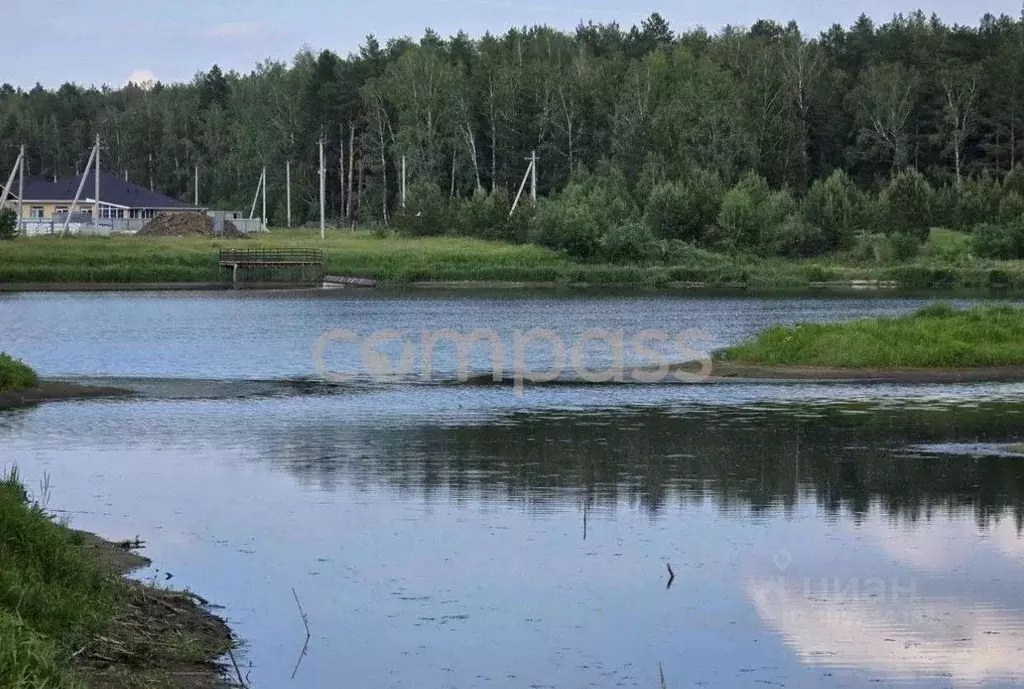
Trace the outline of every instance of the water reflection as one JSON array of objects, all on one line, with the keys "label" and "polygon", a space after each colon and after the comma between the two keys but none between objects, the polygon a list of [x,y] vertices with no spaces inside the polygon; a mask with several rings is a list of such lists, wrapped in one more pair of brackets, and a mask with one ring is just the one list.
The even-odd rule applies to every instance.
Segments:
[{"label": "water reflection", "polygon": [[[621,405],[604,392],[564,390],[513,404],[499,391],[373,390],[358,394],[265,396],[222,399],[156,399],[51,405],[0,416],[0,464],[17,461],[32,486],[45,471],[54,477],[53,503],[74,513],[75,525],[125,538],[144,533],[154,557],[175,579],[228,606],[229,619],[248,643],[254,687],[336,687],[339,666],[353,686],[659,686],[659,664],[669,686],[876,686],[877,681],[922,686],[1019,686],[1024,623],[1022,508],[1024,463],[1018,458],[929,453],[932,444],[1018,440],[1023,404],[1007,393],[1000,399],[967,399],[947,391],[900,403],[833,386],[831,402],[819,388],[792,388],[744,405],[714,404],[713,392],[633,390]],[[313,639],[296,680],[290,680],[303,635],[291,588],[309,612]],[[668,563],[677,579],[666,589]]]},{"label": "water reflection", "polygon": [[346,422],[342,415],[330,423],[331,411],[282,426],[264,424],[257,431],[262,459],[331,491],[339,482],[382,483],[409,493],[421,491],[425,499],[442,489],[461,499],[529,499],[534,502],[563,502],[568,492],[596,505],[639,505],[654,516],[670,505],[712,502],[722,511],[792,512],[805,488],[827,515],[847,511],[856,519],[877,503],[887,514],[912,521],[971,510],[980,527],[1009,508],[1020,527],[1024,525],[1024,462],[1014,457],[970,457],[928,453],[919,445],[968,438],[1001,439],[1019,436],[1024,404],[1001,402],[892,407],[877,402],[824,405],[778,404],[759,407],[673,406],[571,412],[533,410],[438,424],[434,419],[379,425]]}]

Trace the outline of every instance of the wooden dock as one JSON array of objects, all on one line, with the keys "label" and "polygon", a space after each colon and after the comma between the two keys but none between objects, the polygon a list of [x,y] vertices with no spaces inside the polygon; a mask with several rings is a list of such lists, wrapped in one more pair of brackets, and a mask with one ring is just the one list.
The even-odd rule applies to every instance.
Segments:
[{"label": "wooden dock", "polygon": [[371,288],[376,286],[376,280],[368,278],[326,275],[323,279],[322,288],[327,289],[354,288]]},{"label": "wooden dock", "polygon": [[283,248],[285,249],[221,249],[219,256],[219,265],[221,269],[230,268],[232,285],[236,289],[247,283],[260,283],[317,285],[321,284],[324,274],[324,252],[318,249]]}]

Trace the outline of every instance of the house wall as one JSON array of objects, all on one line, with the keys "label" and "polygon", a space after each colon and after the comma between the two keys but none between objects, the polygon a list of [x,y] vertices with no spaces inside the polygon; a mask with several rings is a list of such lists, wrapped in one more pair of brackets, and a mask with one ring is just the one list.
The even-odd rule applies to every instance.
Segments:
[{"label": "house wall", "polygon": [[[66,207],[70,207],[70,203],[35,202],[25,201],[22,207],[22,219],[28,219],[33,218],[33,209],[42,208],[43,213],[42,218],[48,220],[52,219],[56,212],[57,206]],[[76,206],[76,212],[92,212],[92,203],[87,203],[79,202]]]},{"label": "house wall", "polygon": [[[22,219],[33,219],[52,220],[57,213],[56,208],[68,209],[71,203],[43,202],[24,201],[22,209]],[[124,219],[131,218],[133,210],[137,212],[136,218],[147,220],[164,211],[157,209],[143,209],[122,209]],[[93,202],[79,202],[75,207],[75,212],[82,212],[91,214],[93,207]],[[33,211],[42,208],[42,217],[34,216]],[[101,202],[101,219],[103,219],[103,207],[110,205]],[[190,212],[187,208],[176,212]],[[147,216],[143,218],[143,212],[150,211]],[[59,216],[63,218],[63,209]],[[13,209],[17,207],[15,202]]]}]

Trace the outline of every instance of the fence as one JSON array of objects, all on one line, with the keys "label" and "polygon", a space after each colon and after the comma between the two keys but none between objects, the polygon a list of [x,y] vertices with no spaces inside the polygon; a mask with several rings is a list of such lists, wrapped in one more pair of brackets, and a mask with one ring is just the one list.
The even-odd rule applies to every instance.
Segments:
[{"label": "fence", "polygon": [[[98,223],[84,222],[69,222],[67,230],[70,235],[108,236],[122,234],[136,234],[150,219],[132,218],[101,218]],[[54,216],[51,220],[33,219],[21,220],[20,231],[26,237],[54,235],[63,233],[64,216]],[[268,231],[261,219],[236,219],[230,220],[239,231],[248,234]],[[214,236],[223,233],[224,219],[215,218],[213,224]]]}]

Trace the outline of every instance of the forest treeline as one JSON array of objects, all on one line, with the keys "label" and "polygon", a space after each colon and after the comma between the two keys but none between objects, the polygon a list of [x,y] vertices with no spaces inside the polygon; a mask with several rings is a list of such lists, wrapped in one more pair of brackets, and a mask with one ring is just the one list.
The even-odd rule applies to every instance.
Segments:
[{"label": "forest treeline", "polygon": [[[621,196],[623,222],[644,219],[652,233],[715,244],[744,243],[741,217],[728,229],[728,196],[739,188],[777,226],[789,221],[788,233],[806,233],[810,222],[825,234],[811,239],[817,249],[845,241],[797,206],[810,194],[865,193],[879,201],[900,174],[904,187],[928,194],[928,213],[941,213],[964,184],[978,185],[987,210],[960,223],[997,222],[1005,190],[988,190],[1024,161],[1024,19],[987,15],[975,26],[951,26],[918,12],[878,25],[864,15],[849,29],[837,25],[816,36],[803,35],[796,25],[763,20],[748,28],[727,27],[713,35],[701,29],[676,34],[657,13],[627,31],[614,24],[583,24],[569,33],[546,27],[514,29],[503,35],[401,38],[382,44],[372,36],[352,55],[301,50],[291,62],[266,61],[246,75],[212,68],[188,82],[95,89],[66,84],[56,90],[0,88],[0,169],[9,169],[22,142],[27,145],[29,174],[61,178],[82,169],[97,131],[104,142],[104,167],[172,196],[191,200],[194,166],[198,165],[203,205],[248,209],[262,166],[268,166],[270,219],[283,224],[285,161],[291,162],[295,222],[318,218],[318,139],[326,142],[328,216],[391,223],[399,213],[400,160],[405,157],[411,196],[450,206],[493,195],[495,200],[461,216],[501,215],[490,206],[507,208],[523,177],[532,150],[537,156],[541,197],[572,195],[591,205],[593,194]],[[604,234],[575,247],[573,238],[546,237],[541,241],[583,255],[615,241]],[[861,229],[889,230],[876,212],[864,211],[854,223]],[[445,232],[445,227],[425,228],[422,214],[405,222],[411,231]],[[513,239],[526,230],[490,228]],[[661,230],[652,212],[674,226]],[[670,213],[687,213],[687,218],[664,219]]]}]

